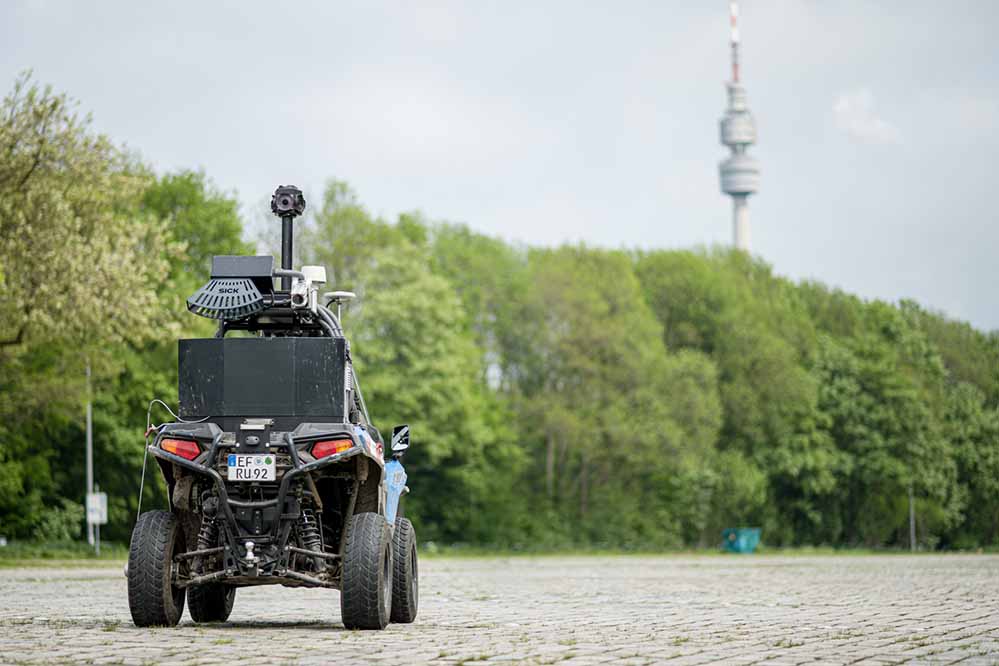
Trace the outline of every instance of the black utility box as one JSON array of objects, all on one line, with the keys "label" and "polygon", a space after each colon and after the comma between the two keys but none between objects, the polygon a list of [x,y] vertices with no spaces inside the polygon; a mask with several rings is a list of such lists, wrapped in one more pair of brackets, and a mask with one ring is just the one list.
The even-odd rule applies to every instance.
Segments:
[{"label": "black utility box", "polygon": [[179,398],[180,416],[185,419],[209,417],[307,417],[325,421],[344,421],[346,348],[344,338],[275,338],[192,339],[179,341]]}]

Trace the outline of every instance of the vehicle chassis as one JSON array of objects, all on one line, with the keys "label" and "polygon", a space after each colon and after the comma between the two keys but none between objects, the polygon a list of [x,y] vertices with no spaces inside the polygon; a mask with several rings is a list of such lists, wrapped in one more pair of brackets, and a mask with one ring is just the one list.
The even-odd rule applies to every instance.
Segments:
[{"label": "vehicle chassis", "polygon": [[[302,424],[313,432],[297,439],[293,433],[285,433],[282,441],[270,444],[267,449],[280,460],[285,456],[291,466],[283,470],[275,498],[254,501],[230,498],[225,479],[215,465],[206,464],[237,448],[238,442],[224,440],[225,433],[213,423],[198,424],[172,423],[161,427],[149,450],[159,463],[168,484],[172,504],[181,519],[186,543],[197,543],[203,520],[214,520],[221,534],[223,545],[191,550],[175,555],[171,577],[177,588],[219,582],[243,586],[279,583],[288,586],[340,588],[340,563],[346,541],[346,529],[326,526],[340,538],[333,545],[335,552],[316,552],[294,545],[294,530],[301,517],[303,491],[312,494],[312,502],[325,507],[311,474],[345,483],[347,502],[341,514],[342,526],[349,526],[359,496],[364,492],[366,508],[375,508],[377,502],[383,505],[377,512],[384,515],[390,525],[394,523],[406,478],[402,465],[396,459],[383,464],[365,444],[373,438],[336,424]],[[188,460],[159,447],[161,440],[171,436],[211,442],[201,462]],[[283,506],[279,520],[269,521],[268,528],[253,534],[242,533],[235,511],[262,511]],[[311,457],[306,450],[315,442],[336,437],[351,437],[356,445],[341,453],[320,459],[302,460]],[[295,568],[296,560],[321,557],[328,565],[317,572],[314,567]],[[204,563],[203,573],[197,573],[189,563],[197,559]],[[256,546],[250,558],[246,557],[246,541],[252,541]],[[220,561],[221,568],[208,571],[212,561]],[[367,483],[375,477],[384,477],[385,482]]]}]

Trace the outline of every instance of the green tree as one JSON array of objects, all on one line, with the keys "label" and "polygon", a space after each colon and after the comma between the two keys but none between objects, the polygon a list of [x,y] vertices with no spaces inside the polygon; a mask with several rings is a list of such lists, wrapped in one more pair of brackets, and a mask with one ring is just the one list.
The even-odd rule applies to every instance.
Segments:
[{"label": "green tree", "polygon": [[539,307],[531,284],[526,252],[510,246],[501,240],[476,233],[464,226],[440,225],[432,231],[432,267],[435,272],[444,276],[453,284],[461,300],[477,344],[484,352],[483,379],[504,394],[510,394],[533,361],[530,346],[524,344],[525,330],[534,311]]},{"label": "green tree", "polygon": [[413,447],[406,456],[414,493],[405,503],[423,538],[482,542],[509,541],[524,507],[508,481],[518,473],[522,458],[507,426],[509,414],[481,380],[482,354],[470,330],[468,319],[454,286],[443,276],[432,272],[427,247],[429,233],[418,215],[404,215],[395,226],[371,217],[344,184],[332,181],[302,247],[306,262],[324,264],[340,286],[355,289],[360,298],[345,311],[343,322],[352,342],[352,353],[364,395],[375,424],[388,429],[393,423],[409,423],[413,429]]},{"label": "green tree", "polygon": [[967,382],[958,382],[948,387],[943,430],[945,435],[953,445],[961,494],[966,498],[966,519],[950,534],[945,535],[945,545],[966,548],[999,543],[999,454],[999,410],[989,407],[985,396],[979,388]]},{"label": "green tree", "polygon": [[373,218],[359,202],[355,192],[343,181],[331,180],[327,185],[319,206],[312,209],[310,217],[302,226],[297,245],[304,264],[318,264],[326,267],[329,281],[339,289],[361,290],[363,286],[363,276],[369,274],[380,253],[406,239],[398,228],[381,219]]},{"label": "green tree", "polygon": [[90,132],[88,119],[79,117],[68,98],[21,77],[3,103],[0,118],[0,152],[5,156],[0,165],[0,249],[5,288],[0,296],[0,344],[6,359],[35,345],[50,344],[88,345],[96,348],[149,334],[150,323],[160,320],[155,290],[175,249],[158,220],[139,211],[139,199],[151,176],[135,158],[112,143],[107,137]]},{"label": "green tree", "polygon": [[523,344],[532,346],[533,368],[521,378],[520,419],[536,430],[529,437],[538,443],[534,459],[543,462],[543,489],[558,514],[580,530],[571,537],[581,541],[676,543],[679,537],[676,517],[663,502],[658,488],[645,482],[667,470],[678,473],[687,459],[711,449],[721,417],[716,403],[711,401],[714,378],[713,368],[706,359],[693,355],[670,359],[662,342],[662,330],[645,303],[629,257],[623,253],[564,246],[555,250],[534,250],[529,254],[532,282],[538,305],[535,318],[524,322]]},{"label": "green tree", "polygon": [[0,269],[3,281],[0,302],[0,525],[12,536],[26,536],[47,523],[38,522],[47,505],[60,505],[59,496],[79,503],[83,491],[67,492],[62,482],[72,481],[56,451],[63,442],[55,439],[82,411],[84,367],[89,360],[99,377],[114,371],[121,363],[114,351],[127,341],[154,340],[167,333],[167,321],[157,301],[157,287],[166,275],[169,261],[179,250],[158,219],[141,210],[138,200],[152,177],[136,158],[89,128],[89,118],[79,116],[68,97],[39,86],[26,75],[19,77],[0,111]]}]

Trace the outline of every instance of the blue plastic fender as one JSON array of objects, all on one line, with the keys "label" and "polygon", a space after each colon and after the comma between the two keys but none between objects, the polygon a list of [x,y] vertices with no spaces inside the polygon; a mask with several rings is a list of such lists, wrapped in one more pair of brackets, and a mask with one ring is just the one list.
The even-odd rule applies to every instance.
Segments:
[{"label": "blue plastic fender", "polygon": [[387,521],[391,524],[395,522],[401,497],[406,488],[407,475],[400,461],[396,459],[391,459],[385,466],[384,470],[387,490],[387,494],[385,512]]},{"label": "blue plastic fender", "polygon": [[384,454],[383,445],[372,438],[362,426],[355,426],[354,433],[357,441],[365,452],[379,464],[384,466]]}]

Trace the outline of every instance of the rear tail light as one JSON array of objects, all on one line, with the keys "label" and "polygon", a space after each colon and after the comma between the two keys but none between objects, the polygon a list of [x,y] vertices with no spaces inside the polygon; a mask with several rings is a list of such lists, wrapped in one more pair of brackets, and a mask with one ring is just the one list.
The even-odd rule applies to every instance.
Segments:
[{"label": "rear tail light", "polygon": [[311,452],[316,459],[327,457],[341,453],[353,447],[353,441],[350,439],[338,439],[336,440],[330,440],[320,441],[313,445]]},{"label": "rear tail light", "polygon": [[188,440],[174,439],[167,438],[162,440],[160,444],[161,449],[169,452],[189,460],[196,458],[201,452],[200,446],[196,442]]}]

